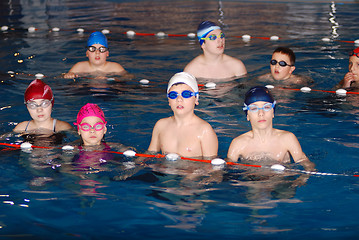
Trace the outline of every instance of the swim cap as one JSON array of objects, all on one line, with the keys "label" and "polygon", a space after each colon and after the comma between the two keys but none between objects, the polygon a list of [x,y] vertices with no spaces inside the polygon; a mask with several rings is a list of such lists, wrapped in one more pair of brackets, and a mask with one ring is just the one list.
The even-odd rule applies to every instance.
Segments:
[{"label": "swim cap", "polygon": [[77,116],[77,122],[73,124],[78,125],[79,125],[85,117],[87,117],[94,116],[99,118],[105,123],[106,123],[104,114],[102,110],[98,105],[92,103],[88,103],[82,107],[79,112]]},{"label": "swim cap", "polygon": [[24,95],[25,104],[29,101],[39,99],[46,99],[51,101],[53,106],[54,102],[54,98],[53,93],[49,85],[46,84],[42,81],[38,79],[36,79],[32,81],[27,88]]},{"label": "swim cap", "polygon": [[179,72],[181,73],[176,73],[170,80],[168,84],[167,90],[167,94],[168,93],[170,89],[174,84],[181,83],[185,84],[192,88],[192,90],[196,93],[198,93],[198,85],[195,77],[192,75],[186,72]]},{"label": "swim cap", "polygon": [[212,31],[218,29],[222,29],[213,22],[209,21],[203,21],[203,22],[199,24],[197,31],[197,37],[199,41],[200,45],[202,45],[204,41],[200,39],[206,37],[208,33]]},{"label": "swim cap", "polygon": [[359,52],[359,47],[355,49],[351,52],[350,56],[355,55],[353,54],[358,54]]},{"label": "swim cap", "polygon": [[99,32],[93,32],[89,37],[87,43],[87,47],[92,46],[94,44],[100,44],[107,48],[108,46],[107,39],[105,35],[103,33]]},{"label": "swim cap", "polygon": [[[248,90],[246,94],[245,95],[244,105],[247,106],[255,102],[262,101],[272,103],[276,102],[275,101],[269,90],[265,87],[261,86],[255,86]],[[247,114],[247,110],[245,110],[246,115]]]}]

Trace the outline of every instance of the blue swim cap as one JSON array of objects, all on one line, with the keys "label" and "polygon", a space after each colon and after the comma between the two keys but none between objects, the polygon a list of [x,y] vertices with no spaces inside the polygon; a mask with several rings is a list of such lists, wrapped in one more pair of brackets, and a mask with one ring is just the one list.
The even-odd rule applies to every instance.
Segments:
[{"label": "blue swim cap", "polygon": [[92,46],[94,44],[100,44],[107,48],[108,46],[107,39],[105,35],[103,33],[99,32],[93,32],[89,37],[87,43],[87,47]]},{"label": "blue swim cap", "polygon": [[203,22],[199,24],[197,31],[197,37],[199,41],[200,45],[202,45],[204,41],[200,39],[206,37],[208,33],[216,29],[222,29],[213,22],[209,21],[203,21]]},{"label": "blue swim cap", "polygon": [[[262,101],[272,103],[276,102],[275,101],[268,88],[261,86],[255,86],[248,90],[246,94],[245,93],[245,98],[244,102],[245,106],[247,106],[255,102]],[[246,115],[247,114],[247,110],[245,110]],[[274,108],[275,110],[275,105]]]}]

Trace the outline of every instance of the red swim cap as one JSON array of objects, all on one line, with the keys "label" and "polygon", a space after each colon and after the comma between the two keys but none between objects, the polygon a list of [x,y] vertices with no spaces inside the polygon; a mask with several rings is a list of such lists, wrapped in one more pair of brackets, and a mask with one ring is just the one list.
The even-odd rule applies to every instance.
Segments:
[{"label": "red swim cap", "polygon": [[46,84],[42,81],[38,79],[36,79],[30,83],[25,92],[24,97],[25,103],[28,101],[32,100],[41,99],[46,99],[51,101],[53,106],[54,102],[54,98],[53,93],[49,85]]}]

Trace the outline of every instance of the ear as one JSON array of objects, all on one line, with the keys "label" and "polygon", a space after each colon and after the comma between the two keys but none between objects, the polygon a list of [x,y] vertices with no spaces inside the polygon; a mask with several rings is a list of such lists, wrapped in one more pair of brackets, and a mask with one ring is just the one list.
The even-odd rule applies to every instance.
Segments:
[{"label": "ear", "polygon": [[199,105],[199,101],[197,97],[196,96],[195,105]]},{"label": "ear", "polygon": [[247,121],[250,121],[248,114],[247,113],[246,119],[247,117]]},{"label": "ear", "polygon": [[290,75],[295,69],[295,66],[291,66],[290,69],[289,73],[290,71]]},{"label": "ear", "polygon": [[109,57],[109,51],[106,52],[106,57]]},{"label": "ear", "polygon": [[86,57],[89,57],[88,50],[86,52]]},{"label": "ear", "polygon": [[107,131],[107,127],[105,125],[104,130],[104,135],[105,135]]}]

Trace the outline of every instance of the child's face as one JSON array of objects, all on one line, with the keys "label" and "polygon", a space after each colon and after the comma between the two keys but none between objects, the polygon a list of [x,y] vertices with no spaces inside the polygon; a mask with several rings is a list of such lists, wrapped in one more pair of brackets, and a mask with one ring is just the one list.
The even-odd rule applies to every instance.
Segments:
[{"label": "child's face", "polygon": [[51,117],[52,105],[51,101],[50,101],[46,99],[35,99],[37,100],[28,101],[26,105],[32,119],[37,122],[43,122],[50,119]]},{"label": "child's face", "polygon": [[99,44],[94,44],[90,46],[92,46],[96,48],[97,49],[93,52],[91,52],[88,50],[86,51],[86,55],[88,58],[90,63],[96,65],[101,65],[107,62],[106,61],[106,60],[109,55],[109,51],[103,52],[101,53],[99,50],[100,47],[104,47],[103,45]]},{"label": "child's face", "polygon": [[210,39],[205,40],[201,47],[204,51],[215,54],[221,54],[224,52],[225,44],[225,37],[221,38],[220,35],[222,32],[222,30],[218,29],[216,29],[212,31],[205,37],[208,38],[212,35],[216,35],[216,39],[214,40],[208,40]]},{"label": "child's face", "polygon": [[[247,120],[251,122],[252,128],[263,129],[267,129],[267,128],[272,126],[272,120],[274,117],[274,110],[273,108],[268,111],[263,110],[265,109],[260,109],[256,112],[251,112],[253,111],[248,110],[247,115]],[[267,102],[262,101],[258,101],[251,104],[256,106],[259,108],[263,108],[264,105],[269,103]]]},{"label": "child's face", "polygon": [[193,113],[195,105],[199,105],[198,98],[194,96],[187,98],[182,97],[182,92],[186,90],[193,92],[194,92],[192,88],[185,84],[176,84],[178,85],[174,85],[170,88],[169,92],[174,91],[178,93],[179,94],[176,99],[172,99],[168,98],[169,104],[169,105],[174,113],[174,114],[178,114]]},{"label": "child's face", "polygon": [[[86,117],[82,120],[78,129],[78,133],[81,137],[85,146],[94,145],[100,145],[101,142],[107,130],[106,125],[101,125],[105,123],[99,118],[94,116],[88,116],[90,117]],[[83,130],[87,125],[87,128],[89,124],[90,129],[87,131]],[[82,129],[81,125],[84,124],[83,126],[84,126]],[[100,128],[103,126],[102,130]],[[97,130],[95,129],[98,128]]]},{"label": "child's face", "polygon": [[[288,66],[292,64],[288,55],[279,52],[275,52],[272,56],[272,60],[276,60],[278,64],[274,65],[270,64],[271,73],[272,77],[276,80],[284,80],[288,79],[291,75],[295,68],[295,66]],[[280,60],[281,61],[283,61],[288,64],[287,65],[283,67],[279,65]]]},{"label": "child's face", "polygon": [[359,81],[359,58],[356,56],[354,55],[349,58],[349,70],[352,74],[353,72],[353,76],[356,81]]}]

